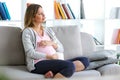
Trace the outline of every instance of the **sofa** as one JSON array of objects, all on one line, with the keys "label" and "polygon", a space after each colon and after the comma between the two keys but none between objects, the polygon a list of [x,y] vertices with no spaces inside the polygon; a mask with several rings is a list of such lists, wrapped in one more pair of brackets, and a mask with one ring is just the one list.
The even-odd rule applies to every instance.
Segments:
[{"label": "sofa", "polygon": [[[43,75],[31,73],[27,71],[26,65],[24,49],[22,43],[22,38],[21,40],[22,33],[22,29],[18,27],[6,26],[0,26],[0,73],[4,74],[6,76],[12,80],[43,80],[45,79]],[[64,58],[65,60],[68,59],[75,57],[88,55],[95,52],[96,50],[96,45],[93,38],[90,34],[84,32],[80,32],[80,28],[77,26],[63,26],[65,27],[58,26],[54,26],[56,27],[51,27],[54,31],[56,35],[63,45],[64,47],[65,52],[64,53]],[[81,78],[94,77],[98,77],[112,75],[119,75],[120,73],[120,65],[119,65],[115,63],[110,63],[112,64],[107,64],[94,69],[86,69],[82,71],[78,72],[75,72],[71,78],[68,79],[78,78],[83,79]]]}]

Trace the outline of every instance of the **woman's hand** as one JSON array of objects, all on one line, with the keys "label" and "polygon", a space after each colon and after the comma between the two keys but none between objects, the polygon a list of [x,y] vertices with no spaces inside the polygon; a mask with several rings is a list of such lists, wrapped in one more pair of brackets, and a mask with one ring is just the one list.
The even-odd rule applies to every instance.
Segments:
[{"label": "woman's hand", "polygon": [[58,59],[58,54],[54,54],[50,55],[47,55],[46,58],[49,59]]},{"label": "woman's hand", "polygon": [[49,46],[54,46],[52,47],[56,49],[57,48],[57,44],[52,41],[43,40],[37,44],[42,47]]}]

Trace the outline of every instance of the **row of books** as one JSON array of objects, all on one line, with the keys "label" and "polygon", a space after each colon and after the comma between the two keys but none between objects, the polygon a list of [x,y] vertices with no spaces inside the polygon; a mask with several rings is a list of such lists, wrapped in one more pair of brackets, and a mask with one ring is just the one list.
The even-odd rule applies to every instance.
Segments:
[{"label": "row of books", "polygon": [[0,2],[0,20],[10,20],[11,19],[10,14],[8,10],[7,6],[5,2]]},{"label": "row of books", "polygon": [[55,1],[54,2],[54,7],[55,19],[75,19],[75,16],[69,4],[67,3],[62,3]]}]

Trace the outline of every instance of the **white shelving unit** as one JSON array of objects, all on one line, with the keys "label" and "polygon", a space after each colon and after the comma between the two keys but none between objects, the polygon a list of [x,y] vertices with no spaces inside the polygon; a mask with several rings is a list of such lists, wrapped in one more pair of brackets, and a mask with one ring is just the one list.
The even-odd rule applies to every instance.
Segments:
[{"label": "white shelving unit", "polygon": [[26,3],[35,3],[40,4],[43,8],[46,18],[46,26],[49,26],[47,27],[52,26],[56,26],[71,25],[78,25],[79,27],[79,21],[78,23],[80,12],[79,13],[80,10],[80,6],[79,8],[80,2],[80,0],[72,1],[74,0],[59,0],[61,3],[66,2],[64,3],[69,3],[71,7],[71,8],[75,14],[76,18],[77,19],[64,19],[66,20],[62,19],[55,19],[54,12],[54,0],[26,0]]},{"label": "white shelving unit", "polygon": [[[0,2],[5,2],[7,6],[9,12],[11,17],[11,20],[2,20],[0,21],[0,26],[16,26],[16,27],[21,27],[22,28],[22,21],[21,21],[21,18],[22,18],[22,8],[21,5],[22,5],[22,0],[0,0]],[[13,4],[13,3],[15,3]],[[15,5],[14,5],[15,4]]]},{"label": "white shelving unit", "polygon": [[[101,42],[103,43],[105,48],[108,49],[108,45],[110,49],[111,48],[114,48],[109,46],[110,45],[112,30],[115,28],[120,28],[120,19],[111,19],[109,18],[111,10],[114,7],[120,7],[120,0],[82,0],[83,2],[84,9],[85,13],[85,19],[80,19],[81,0],[57,0],[65,3],[69,3],[76,17],[76,19],[68,19],[62,20],[64,19],[58,19],[58,20],[54,18],[54,0],[0,0],[2,2],[6,2],[7,6],[11,16],[11,20],[9,21],[4,20],[3,22],[1,19],[0,24],[0,26],[12,26],[24,28],[23,26],[24,16],[25,11],[27,6],[26,7],[26,3],[34,3],[42,5],[44,12],[46,16],[46,26],[48,27],[55,26],[76,25],[80,27],[81,29],[81,31],[86,32],[91,34],[95,37]],[[96,6],[97,4],[97,8]]]}]

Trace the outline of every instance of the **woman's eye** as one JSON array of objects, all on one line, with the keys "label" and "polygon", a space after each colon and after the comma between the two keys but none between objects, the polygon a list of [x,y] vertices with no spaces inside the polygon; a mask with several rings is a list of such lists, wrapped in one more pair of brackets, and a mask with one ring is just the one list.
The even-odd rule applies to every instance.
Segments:
[{"label": "woman's eye", "polygon": [[43,13],[39,13],[38,15],[45,15]]}]

